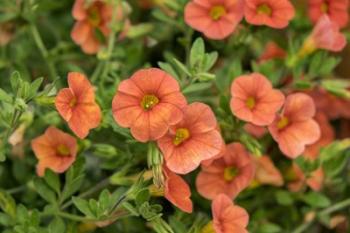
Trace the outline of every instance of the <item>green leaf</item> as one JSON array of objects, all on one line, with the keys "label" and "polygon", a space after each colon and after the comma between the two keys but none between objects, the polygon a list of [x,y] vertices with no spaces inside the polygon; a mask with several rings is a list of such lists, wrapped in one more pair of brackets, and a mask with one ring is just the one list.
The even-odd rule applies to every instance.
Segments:
[{"label": "green leaf", "polygon": [[15,201],[10,194],[9,194],[4,190],[0,190],[0,207],[4,213],[8,214],[10,216],[14,219],[16,218],[16,205]]},{"label": "green leaf", "polygon": [[28,94],[27,99],[29,99],[29,100],[35,97],[36,96],[39,89],[43,81],[43,77],[41,77],[36,79],[30,84],[29,91],[29,96]]},{"label": "green leaf", "polygon": [[140,216],[140,215],[138,211],[133,205],[128,202],[123,202],[122,205],[127,211],[129,211],[130,214],[134,216]]},{"label": "green leaf", "polygon": [[168,73],[178,81],[180,80],[178,75],[174,69],[170,64],[163,62],[158,62],[158,65],[160,68]]},{"label": "green leaf", "polygon": [[21,89],[21,81],[22,83],[20,73],[17,71],[15,71],[11,74],[10,81],[13,92],[15,92],[15,94],[20,87]]},{"label": "green leaf", "polygon": [[72,197],[72,200],[74,204],[78,209],[81,212],[86,216],[90,218],[96,218],[90,209],[88,201],[85,200],[81,198],[77,197]]},{"label": "green leaf", "polygon": [[34,180],[34,184],[35,190],[41,197],[50,203],[54,203],[56,202],[56,198],[55,194],[47,185],[43,180],[39,178],[35,178]]},{"label": "green leaf", "polygon": [[312,207],[319,208],[324,208],[329,206],[330,204],[331,206],[331,201],[326,196],[321,193],[315,192],[310,192],[308,193],[302,197],[302,200],[306,203]]},{"label": "green leaf", "polygon": [[12,101],[12,96],[8,94],[2,89],[0,87],[0,101],[5,101],[3,102],[11,103]]},{"label": "green leaf", "polygon": [[294,201],[292,196],[291,193],[283,190],[280,190],[275,193],[275,195],[276,199],[278,203],[278,204],[286,206],[292,205]]},{"label": "green leaf", "polygon": [[190,67],[193,69],[201,68],[200,66],[202,65],[205,53],[205,49],[204,40],[200,37],[196,39],[192,46],[190,53]]},{"label": "green leaf", "polygon": [[62,196],[61,201],[62,202],[68,198],[73,194],[79,190],[83,182],[85,176],[84,171],[84,166],[85,162],[84,158],[80,156],[70,168],[66,174],[65,179],[66,177],[66,182],[64,188],[62,192]]},{"label": "green leaf", "polygon": [[148,202],[150,198],[150,194],[148,189],[147,188],[142,190],[136,195],[136,197],[135,202],[138,207],[140,207],[144,202]]},{"label": "green leaf", "polygon": [[150,33],[154,30],[154,25],[150,23],[139,23],[141,24],[134,25],[129,28],[127,33],[127,37],[132,39],[135,38],[139,37],[144,36]]},{"label": "green leaf", "polygon": [[192,75],[185,65],[179,61],[175,58],[173,58],[174,63],[180,71],[190,77],[192,77]]},{"label": "green leaf", "polygon": [[59,176],[55,173],[49,169],[46,169],[44,178],[47,184],[58,194],[60,193],[60,183]]},{"label": "green leaf", "polygon": [[271,223],[265,223],[260,225],[259,224],[259,228],[258,232],[261,233],[275,233],[282,232],[282,228],[279,226],[275,224]]},{"label": "green leaf", "polygon": [[203,71],[208,71],[213,67],[216,62],[218,58],[218,52],[213,52],[205,54],[205,56],[203,60]]},{"label": "green leaf", "polygon": [[212,83],[196,83],[192,84],[188,86],[187,86],[183,89],[183,93],[185,94],[189,94],[195,92],[203,91],[209,89],[211,86],[212,88]]},{"label": "green leaf", "polygon": [[110,192],[106,189],[102,191],[99,196],[98,203],[99,206],[103,212],[104,212],[109,209],[110,206],[112,205],[111,200],[111,196]]},{"label": "green leaf", "polygon": [[48,229],[49,231],[49,233],[64,233],[66,232],[66,228],[65,223],[61,218],[57,217],[53,219],[49,225]]}]

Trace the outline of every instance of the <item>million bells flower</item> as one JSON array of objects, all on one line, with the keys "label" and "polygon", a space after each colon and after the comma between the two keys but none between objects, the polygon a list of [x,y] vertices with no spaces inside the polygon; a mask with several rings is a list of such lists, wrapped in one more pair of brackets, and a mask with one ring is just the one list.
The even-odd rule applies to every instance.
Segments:
[{"label": "million bells flower", "polygon": [[212,158],[216,156],[221,152],[223,145],[223,140],[217,128],[217,122],[215,116],[210,107],[202,103],[195,102],[187,106],[184,110],[184,117],[178,124],[171,126],[168,133],[163,137],[158,140],[158,145],[164,156],[167,167],[175,173],[184,174],[188,173],[194,170],[199,166],[201,162]]},{"label": "million bells flower", "polygon": [[59,91],[55,99],[55,105],[57,110],[65,121],[67,121],[70,128],[78,137],[82,139],[86,137],[91,129],[98,127],[101,121],[101,109],[95,101],[95,95],[93,87],[87,78],[82,74],[75,72],[70,72],[68,75],[68,80],[69,88],[64,88]]},{"label": "million bells flower", "polygon": [[77,152],[77,142],[75,138],[68,134],[54,127],[49,127],[44,134],[36,138],[31,141],[31,146],[36,156],[39,161],[37,165],[37,173],[39,176],[43,176],[47,167],[57,173],[62,173],[68,169],[72,165],[76,158]]},{"label": "million bells flower", "polygon": [[243,17],[244,1],[242,0],[234,0],[236,1],[228,0],[191,0],[186,6],[184,15],[186,23],[193,28],[203,33],[207,37],[211,39],[219,40],[224,39],[230,35],[234,32],[237,26]]},{"label": "million bells flower", "polygon": [[179,85],[175,79],[165,72],[156,68],[151,68],[147,69],[142,69],[133,74],[131,78],[123,81],[119,84],[117,92],[113,99],[112,107],[114,119],[120,126],[131,129],[131,133],[135,139],[142,142],[146,142],[152,140],[157,140],[166,134],[170,126],[178,123],[183,117],[183,110],[187,104],[186,99],[180,91]]}]

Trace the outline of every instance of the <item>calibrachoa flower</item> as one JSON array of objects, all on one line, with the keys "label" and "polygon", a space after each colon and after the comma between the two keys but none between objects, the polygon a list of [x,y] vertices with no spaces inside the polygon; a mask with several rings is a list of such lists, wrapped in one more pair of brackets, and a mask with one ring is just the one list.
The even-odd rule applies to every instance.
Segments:
[{"label": "calibrachoa flower", "polygon": [[333,22],[334,22],[341,28],[345,27],[347,25],[349,17],[348,12],[349,8],[349,1],[347,0],[308,0],[308,11],[310,19],[315,23],[325,14],[327,14]]},{"label": "calibrachoa flower", "polygon": [[266,127],[260,126],[255,125],[250,123],[248,123],[244,125],[244,130],[251,135],[256,138],[262,138],[267,132],[267,131]]},{"label": "calibrachoa flower", "polygon": [[196,182],[196,187],[198,192],[204,197],[208,199],[214,199],[218,194],[223,193],[227,195],[232,198],[236,197],[238,194],[248,186],[254,177],[254,166],[253,161],[250,154],[246,150],[242,144],[238,143],[232,143],[226,146],[226,151],[222,157],[212,162],[210,166],[201,166],[201,170],[197,177]]},{"label": "calibrachoa flower", "polygon": [[138,140],[142,142],[146,142],[150,140],[156,140],[165,135],[171,125],[177,124],[183,117],[183,110],[187,104],[186,99],[180,91],[179,85],[175,79],[165,72],[156,68],[150,68],[148,69],[142,69],[133,74],[129,79],[123,81],[119,84],[117,92],[113,99],[112,108],[115,121],[122,127],[127,127],[131,129],[131,134]]},{"label": "calibrachoa flower", "polygon": [[163,137],[158,140],[158,145],[164,156],[168,168],[175,173],[186,174],[196,169],[202,161],[210,159],[219,154],[222,149],[223,140],[217,128],[217,122],[215,116],[210,107],[202,103],[196,103],[191,104],[184,108],[184,117],[178,124],[171,126],[168,133]]},{"label": "calibrachoa flower", "polygon": [[43,176],[47,167],[57,173],[63,173],[72,165],[76,158],[77,152],[77,142],[75,138],[68,134],[54,127],[49,127],[44,134],[36,138],[31,141],[31,146],[38,160],[37,169],[37,173],[39,176]]},{"label": "calibrachoa flower", "polygon": [[191,192],[190,188],[188,185],[182,177],[172,172],[165,166],[163,166],[163,172],[165,177],[164,190],[164,195],[167,200],[168,200],[177,207],[185,212],[190,213],[191,213],[193,209],[193,205],[191,199],[190,200]]},{"label": "calibrachoa flower", "polygon": [[[102,44],[103,44],[102,39],[99,38],[99,34],[106,37],[110,34],[109,24],[112,19],[113,10],[113,6],[105,1],[101,0],[93,0],[89,2],[84,0],[76,0],[72,10],[72,14],[76,22],[73,29],[71,33],[72,38],[76,44],[80,45],[83,51],[88,54],[93,54],[98,52]],[[122,19],[122,13],[121,9],[117,9],[118,11],[117,15],[117,19]]]},{"label": "calibrachoa flower", "polygon": [[216,233],[248,233],[246,228],[249,222],[249,216],[245,209],[241,207],[234,204],[230,198],[223,194],[220,194],[213,200],[212,205],[212,211],[213,219],[212,226]]},{"label": "calibrachoa flower", "polygon": [[309,186],[312,190],[317,191],[319,191],[322,187],[323,182],[324,178],[324,173],[322,168],[321,167],[316,170],[312,172],[307,177],[303,172],[300,168],[299,168],[297,164],[293,163],[292,167],[290,172],[291,180],[288,184],[288,188],[290,191],[297,192],[301,190],[305,185]]},{"label": "calibrachoa flower", "polygon": [[259,25],[266,25],[273,28],[284,28],[288,26],[290,20],[294,17],[295,13],[294,7],[289,0],[245,0],[245,18],[250,24]]},{"label": "calibrachoa flower", "polygon": [[228,0],[192,0],[186,5],[184,14],[185,22],[193,28],[203,33],[207,37],[211,39],[221,40],[229,36],[234,32],[236,27],[243,18],[244,0],[234,0],[236,1]]},{"label": "calibrachoa flower", "polygon": [[75,72],[70,72],[68,75],[68,82],[69,88],[64,88],[59,91],[56,97],[55,101],[55,105],[57,110],[65,121],[67,121],[70,128],[78,137],[82,139],[86,137],[89,133],[90,129],[97,128],[101,121],[101,109],[95,101],[95,95],[93,87],[87,78],[82,74]]},{"label": "calibrachoa flower", "polygon": [[273,123],[268,128],[274,140],[278,142],[280,150],[288,157],[292,158],[296,158],[304,152],[306,146],[314,143],[320,138],[320,129],[318,124],[313,118],[315,114],[315,106],[311,97],[302,93],[296,93],[288,96],[286,99],[282,114],[278,115]]},{"label": "calibrachoa flower", "polygon": [[335,23],[331,21],[327,15],[322,15],[324,16],[320,17],[311,34],[305,41],[299,53],[299,56],[302,57],[311,53],[318,49],[323,49],[331,51],[336,52],[343,50],[347,43],[346,38],[339,30],[339,26]]},{"label": "calibrachoa flower", "polygon": [[255,176],[255,177],[254,181],[258,184],[266,184],[276,186],[282,186],[284,182],[282,176],[280,172],[275,166],[273,162],[270,158],[270,157],[264,155],[264,156],[254,158],[254,161],[256,165]]},{"label": "calibrachoa flower", "polygon": [[277,45],[275,42],[271,41],[269,42],[268,42],[265,48],[265,49],[259,58],[259,62],[262,62],[267,61],[273,59],[278,59],[276,58],[282,59],[286,57],[287,56],[287,52]]},{"label": "calibrachoa flower", "polygon": [[269,80],[261,74],[257,73],[252,73],[254,74],[240,76],[234,80],[231,86],[231,94],[232,96],[230,104],[232,112],[236,117],[240,119],[254,124],[260,126],[264,126],[268,125],[272,123],[275,117],[276,112],[281,108],[284,102],[284,96],[281,91],[273,89],[273,88]]},{"label": "calibrachoa flower", "polygon": [[321,148],[322,148],[332,143],[335,138],[335,133],[333,128],[326,116],[326,115],[321,112],[318,112],[315,117],[315,119],[319,125],[320,127],[321,135],[318,141],[311,145],[307,146],[303,154],[304,156],[305,157],[311,160],[315,160],[318,156]]}]

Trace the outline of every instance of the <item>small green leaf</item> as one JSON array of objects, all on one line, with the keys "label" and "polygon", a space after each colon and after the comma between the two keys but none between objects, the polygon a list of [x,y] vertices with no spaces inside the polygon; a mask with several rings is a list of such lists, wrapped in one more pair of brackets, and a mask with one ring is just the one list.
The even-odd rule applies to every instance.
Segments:
[{"label": "small green leaf", "polygon": [[81,198],[77,197],[72,197],[72,200],[74,204],[78,209],[81,212],[86,216],[90,218],[94,218],[95,217],[91,210],[90,209],[88,201],[85,200]]},{"label": "small green leaf", "polygon": [[0,88],[0,101],[4,101],[5,102],[10,103],[12,102],[12,98],[11,95],[7,94],[4,90]]},{"label": "small green leaf", "polygon": [[138,207],[142,205],[145,202],[149,201],[150,197],[150,194],[148,189],[147,188],[142,190],[136,195],[136,197],[135,202]]},{"label": "small green leaf", "polygon": [[7,215],[11,216],[14,220],[16,216],[16,205],[15,201],[10,194],[9,194],[5,191],[4,190],[0,190],[0,207],[4,213],[9,214]]},{"label": "small green leaf", "polygon": [[198,67],[202,65],[205,53],[205,49],[204,40],[201,38],[197,38],[193,44],[190,53],[190,67],[193,69],[201,68],[202,67]]},{"label": "small green leaf", "polygon": [[203,91],[209,89],[214,84],[210,83],[195,83],[193,84],[192,84],[188,86],[187,86],[183,89],[183,93],[185,94],[189,94],[195,92]]},{"label": "small green leaf", "polygon": [[60,183],[59,176],[55,173],[49,169],[46,169],[44,178],[47,184],[58,194],[60,193]]},{"label": "small green leaf", "polygon": [[308,193],[302,197],[302,200],[306,203],[312,207],[320,208],[324,208],[329,206],[331,203],[331,201],[326,196],[321,193],[315,192],[310,192]]},{"label": "small green leaf", "polygon": [[57,217],[53,219],[49,225],[48,229],[49,231],[49,233],[64,233],[66,232],[66,228],[65,223],[61,218]]},{"label": "small green leaf", "polygon": [[20,73],[18,71],[14,71],[11,76],[10,79],[11,86],[13,91],[16,92],[17,92],[18,89],[21,88],[21,81],[22,83]]},{"label": "small green leaf", "polygon": [[280,205],[284,205],[287,206],[292,205],[294,201],[292,197],[291,193],[288,192],[283,190],[280,190],[276,192],[275,195],[277,201]]},{"label": "small green leaf", "polygon": [[265,224],[261,224],[259,227],[258,233],[275,233],[282,232],[282,228],[279,226],[275,224],[271,223],[263,223]]},{"label": "small green leaf", "polygon": [[185,65],[179,61],[175,58],[173,58],[174,63],[180,71],[190,77],[192,77],[192,75]]},{"label": "small green leaf", "polygon": [[50,203],[54,203],[56,202],[56,198],[55,194],[47,185],[43,180],[39,178],[35,178],[34,180],[34,184],[35,190],[41,197]]}]

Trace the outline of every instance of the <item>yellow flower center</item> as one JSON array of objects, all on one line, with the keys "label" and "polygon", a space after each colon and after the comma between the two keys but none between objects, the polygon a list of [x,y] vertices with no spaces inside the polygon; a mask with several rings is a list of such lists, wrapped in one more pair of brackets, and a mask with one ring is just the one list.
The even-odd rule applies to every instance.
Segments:
[{"label": "yellow flower center", "polygon": [[213,20],[217,21],[218,20],[227,13],[225,8],[223,6],[219,5],[212,7],[210,11],[210,16]]},{"label": "yellow flower center", "polygon": [[200,233],[215,233],[214,226],[213,228],[213,223],[211,220],[209,223],[208,221],[208,225],[207,223],[201,230]]},{"label": "yellow flower center", "polygon": [[57,152],[59,156],[69,156],[70,154],[70,149],[65,145],[64,144],[60,144],[57,148]]},{"label": "yellow flower center", "polygon": [[145,110],[149,110],[153,108],[153,107],[159,103],[159,99],[154,95],[153,94],[149,95],[145,95],[142,100],[141,103],[141,107]]},{"label": "yellow flower center", "polygon": [[70,108],[71,107],[75,107],[77,103],[77,100],[74,96],[73,98],[69,103]]},{"label": "yellow flower center", "polygon": [[257,13],[259,14],[263,14],[269,16],[273,15],[272,14],[272,10],[271,7],[267,4],[262,4],[258,6],[257,9]]},{"label": "yellow flower center", "polygon": [[91,6],[88,10],[88,20],[91,25],[95,27],[99,26],[101,22],[101,18],[98,7],[95,5]]},{"label": "yellow flower center", "polygon": [[328,13],[328,11],[329,7],[327,3],[322,3],[321,6],[321,12],[324,13]]},{"label": "yellow flower center", "polygon": [[278,129],[282,129],[286,127],[289,123],[289,119],[286,117],[284,116],[278,121],[277,126]]},{"label": "yellow flower center", "polygon": [[238,174],[238,170],[237,168],[232,166],[233,167],[229,167],[225,168],[224,173],[224,177],[225,181],[232,181]]},{"label": "yellow flower center", "polygon": [[185,141],[190,137],[190,133],[188,129],[184,128],[180,128],[176,130],[176,132],[175,136],[173,140],[173,144],[177,146],[178,145],[179,145]]},{"label": "yellow flower center", "polygon": [[251,97],[249,97],[246,101],[246,105],[249,109],[253,109],[255,107],[256,103],[256,102],[255,98]]}]

